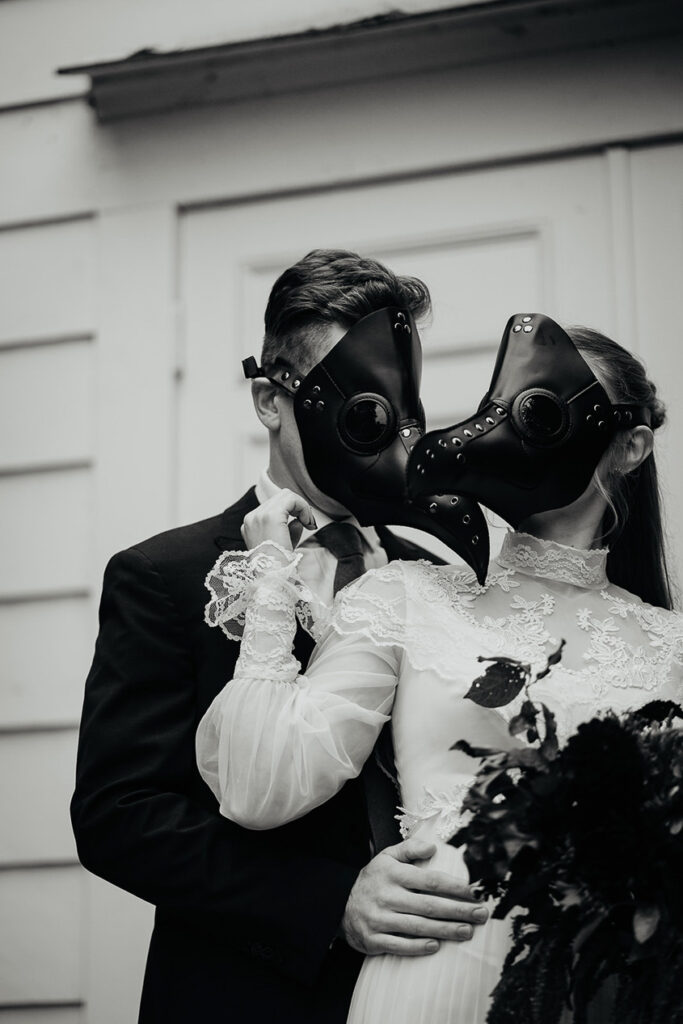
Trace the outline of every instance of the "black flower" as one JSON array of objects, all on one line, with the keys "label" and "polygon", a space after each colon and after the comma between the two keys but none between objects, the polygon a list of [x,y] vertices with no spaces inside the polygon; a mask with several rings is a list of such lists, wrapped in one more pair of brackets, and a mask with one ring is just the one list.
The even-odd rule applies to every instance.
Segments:
[{"label": "black flower", "polygon": [[646,849],[646,833],[650,824],[644,804],[644,762],[636,736],[626,729],[614,715],[583,724],[568,742],[558,761],[557,769],[565,779],[566,824],[567,834],[573,850],[576,874],[605,901],[625,899],[633,885],[633,880],[642,867]]},{"label": "black flower", "polygon": [[[518,1020],[558,1024],[564,1005],[570,1005],[576,1022],[582,1022],[600,984],[618,982],[611,1021],[626,1024],[656,1021],[683,1024],[683,730],[674,726],[679,707],[661,701],[621,718],[610,712],[581,726],[560,750],[553,718],[547,708],[528,699],[509,725],[512,736],[525,735],[532,745],[507,751],[475,750],[462,742],[456,745],[481,759],[481,767],[465,801],[471,819],[453,838],[454,845],[465,845],[464,857],[472,877],[484,894],[498,898],[495,917],[513,916],[513,944],[487,1018],[488,1024],[513,1024]],[[491,696],[510,667],[488,674]]]}]

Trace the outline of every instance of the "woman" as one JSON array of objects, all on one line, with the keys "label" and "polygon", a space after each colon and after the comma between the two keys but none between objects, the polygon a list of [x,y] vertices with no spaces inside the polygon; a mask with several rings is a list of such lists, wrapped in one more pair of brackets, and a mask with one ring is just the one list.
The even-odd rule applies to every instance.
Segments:
[{"label": "woman", "polygon": [[[245,613],[241,655],[234,680],[216,699],[199,726],[197,746],[200,771],[221,799],[221,812],[248,828],[270,828],[300,816],[326,800],[360,770],[390,715],[401,796],[401,833],[437,842],[434,866],[466,878],[461,851],[447,844],[461,821],[461,802],[478,764],[450,747],[463,736],[476,746],[499,746],[509,741],[506,725],[522,698],[502,711],[483,709],[463,697],[482,669],[477,658],[502,655],[541,667],[562,638],[566,641],[562,660],[533,690],[556,714],[561,737],[602,709],[626,710],[658,697],[680,700],[683,680],[683,624],[673,611],[664,558],[653,444],[654,432],[663,422],[664,410],[640,363],[617,344],[590,330],[574,329],[570,337],[613,402],[637,406],[641,412],[639,425],[618,430],[599,462],[588,487],[566,507],[531,515],[507,536],[483,586],[469,569],[420,563],[395,563],[370,573],[340,593],[305,677],[291,652],[297,610],[309,608],[309,596],[296,574],[297,555],[244,522],[249,553],[226,553],[209,578],[229,592],[231,572],[252,580],[245,606],[231,610]],[[467,944],[444,943],[432,957],[410,959],[387,955],[367,958],[356,987],[349,1018],[351,1024],[387,1021],[409,1024],[483,1024],[508,943],[508,923],[491,920]],[[598,545],[611,537],[611,551]]]}]

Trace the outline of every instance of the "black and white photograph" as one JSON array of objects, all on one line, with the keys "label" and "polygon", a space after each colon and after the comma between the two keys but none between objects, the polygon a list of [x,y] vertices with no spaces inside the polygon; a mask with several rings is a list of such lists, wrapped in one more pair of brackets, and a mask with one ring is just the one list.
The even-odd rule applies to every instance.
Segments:
[{"label": "black and white photograph", "polygon": [[683,4],[669,0],[0,0],[0,1024],[683,1024]]}]

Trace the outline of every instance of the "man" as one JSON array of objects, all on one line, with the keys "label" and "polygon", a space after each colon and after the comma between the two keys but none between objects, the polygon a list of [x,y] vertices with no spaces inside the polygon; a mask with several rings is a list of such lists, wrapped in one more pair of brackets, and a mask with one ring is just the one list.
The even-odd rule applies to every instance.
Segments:
[{"label": "man", "polygon": [[[232,675],[239,647],[204,622],[205,578],[222,550],[245,549],[241,528],[247,516],[254,534],[260,518],[288,520],[285,506],[296,493],[315,509],[299,541],[302,571],[313,589],[329,602],[342,563],[315,533],[341,518],[358,531],[362,557],[359,572],[394,558],[425,557],[425,552],[384,529],[359,528],[345,509],[316,488],[307,473],[289,394],[262,377],[252,383],[256,413],[270,435],[270,466],[257,485],[220,516],[159,535],[114,556],[105,572],[96,653],[86,686],[72,818],[81,860],[92,871],[157,906],[139,1017],[141,1024],[237,1021],[343,1024],[362,953],[397,952],[406,955],[429,955],[442,939],[466,940],[486,911],[477,907],[467,886],[418,865],[434,848],[419,841],[397,842],[382,851],[397,795],[379,773],[348,783],[334,799],[300,820],[270,831],[252,833],[221,817],[216,801],[195,765],[195,729],[208,706]],[[394,305],[421,316],[429,310],[429,294],[420,281],[397,277],[380,264],[345,252],[316,250],[285,272],[274,285],[265,315],[264,367],[285,356],[304,373],[318,363],[352,325],[373,311]],[[299,630],[294,653],[304,665],[310,655],[312,640]],[[372,811],[384,804],[384,822],[368,821],[368,800]],[[371,830],[375,838],[375,856],[370,855]]]}]

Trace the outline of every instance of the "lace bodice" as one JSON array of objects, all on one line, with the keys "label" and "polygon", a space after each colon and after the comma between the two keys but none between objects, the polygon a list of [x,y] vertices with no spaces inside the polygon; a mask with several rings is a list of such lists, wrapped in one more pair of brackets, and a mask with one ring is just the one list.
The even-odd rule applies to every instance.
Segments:
[{"label": "lace bodice", "polygon": [[[244,641],[234,680],[221,692],[200,725],[198,743],[199,768],[220,799],[224,812],[251,827],[265,827],[296,817],[325,800],[360,769],[390,713],[402,799],[404,835],[419,829],[445,839],[457,828],[462,795],[478,765],[463,754],[449,749],[459,737],[485,746],[509,743],[505,721],[517,710],[523,696],[503,710],[484,710],[463,697],[482,669],[477,656],[506,655],[540,668],[562,638],[566,641],[562,662],[531,691],[555,711],[561,738],[602,709],[633,709],[656,696],[680,700],[683,692],[683,628],[681,615],[649,606],[606,581],[606,551],[582,551],[510,532],[482,587],[468,570],[422,562],[397,562],[371,572],[339,594],[333,609],[306,610],[291,554],[269,547],[270,568],[253,555],[244,607]],[[290,652],[296,613],[302,621],[315,616],[320,643],[304,676]],[[214,596],[206,619],[227,628]]]}]

